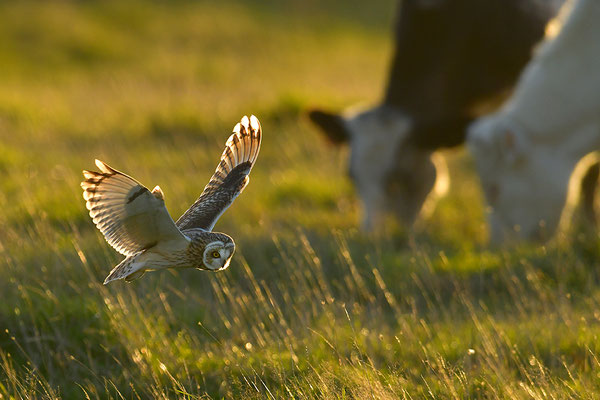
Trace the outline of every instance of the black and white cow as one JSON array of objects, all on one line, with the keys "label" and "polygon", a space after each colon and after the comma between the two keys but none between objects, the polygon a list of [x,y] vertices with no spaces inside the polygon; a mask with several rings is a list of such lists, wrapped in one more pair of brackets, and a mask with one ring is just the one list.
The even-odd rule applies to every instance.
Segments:
[{"label": "black and white cow", "polygon": [[565,207],[569,203],[569,195],[577,195],[581,175],[589,164],[598,160],[597,154],[591,153],[600,150],[600,0],[573,0],[566,3],[558,19],[564,21],[556,35],[550,35],[524,70],[512,96],[497,112],[479,119],[469,128],[468,144],[474,156],[486,198],[493,211],[489,216],[492,241],[503,242],[518,239],[547,239],[553,234],[561,221]]},{"label": "black and white cow", "polygon": [[542,39],[547,22],[556,14],[562,0],[404,0],[400,3],[395,29],[395,49],[389,73],[388,85],[381,103],[375,107],[362,112],[338,114],[317,110],[309,111],[309,117],[334,143],[349,143],[351,149],[349,167],[351,177],[364,206],[363,228],[370,229],[378,227],[386,214],[393,214],[406,225],[411,225],[421,210],[428,195],[440,179],[441,164],[435,163],[434,150],[460,145],[465,141],[465,128],[479,113],[482,103],[493,101],[506,94],[514,84],[521,70],[531,57],[535,44]]}]

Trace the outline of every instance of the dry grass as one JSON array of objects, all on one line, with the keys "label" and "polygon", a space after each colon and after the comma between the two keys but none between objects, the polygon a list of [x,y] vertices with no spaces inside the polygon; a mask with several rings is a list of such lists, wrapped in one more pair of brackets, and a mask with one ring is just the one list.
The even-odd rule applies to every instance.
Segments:
[{"label": "dry grass", "polygon": [[[387,68],[392,3],[271,1],[257,5],[240,2],[113,2],[0,3],[0,225],[0,398],[309,398],[366,399],[476,398],[593,399],[600,393],[599,365],[600,301],[597,238],[580,235],[561,237],[546,248],[524,247],[507,251],[486,250],[481,198],[469,159],[462,151],[447,153],[453,176],[451,192],[431,217],[410,235],[393,228],[383,237],[367,237],[354,229],[358,214],[356,199],[345,177],[345,153],[326,146],[302,115],[303,108],[319,103],[339,107],[378,99]],[[265,141],[249,187],[215,227],[235,237],[238,248],[230,269],[218,274],[189,271],[153,273],[134,283],[100,284],[118,258],[89,221],[79,189],[80,173],[97,157],[153,186],[160,183],[175,218],[195,199],[214,169],[224,141],[241,114],[256,113],[264,127]]]}]

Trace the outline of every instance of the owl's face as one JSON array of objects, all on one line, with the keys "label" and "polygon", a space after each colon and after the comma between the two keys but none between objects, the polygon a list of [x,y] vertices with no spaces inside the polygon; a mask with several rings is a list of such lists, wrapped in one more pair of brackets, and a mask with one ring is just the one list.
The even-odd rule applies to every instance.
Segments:
[{"label": "owl's face", "polygon": [[235,244],[231,241],[227,242],[219,241],[215,241],[208,244],[205,249],[203,255],[203,263],[206,269],[214,271],[222,270],[227,268],[235,251]]}]

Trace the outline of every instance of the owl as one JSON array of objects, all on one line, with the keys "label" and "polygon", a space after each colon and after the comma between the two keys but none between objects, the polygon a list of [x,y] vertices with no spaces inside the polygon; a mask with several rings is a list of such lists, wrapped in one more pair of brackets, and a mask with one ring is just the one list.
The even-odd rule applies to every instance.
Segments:
[{"label": "owl", "polygon": [[83,170],[85,179],[81,184],[87,209],[95,225],[102,233],[109,244],[126,258],[114,268],[106,278],[104,284],[121,279],[131,281],[140,277],[147,271],[175,268],[194,268],[212,271],[227,269],[235,250],[235,243],[229,235],[211,232],[217,220],[249,183],[249,174],[257,158],[261,143],[261,125],[254,115],[249,118],[245,115],[234,128],[233,133],[227,141],[220,161],[213,175],[198,199],[175,223],[165,207],[164,195],[158,185],[151,191],[131,177],[114,169],[100,160],[95,160],[100,172]]}]

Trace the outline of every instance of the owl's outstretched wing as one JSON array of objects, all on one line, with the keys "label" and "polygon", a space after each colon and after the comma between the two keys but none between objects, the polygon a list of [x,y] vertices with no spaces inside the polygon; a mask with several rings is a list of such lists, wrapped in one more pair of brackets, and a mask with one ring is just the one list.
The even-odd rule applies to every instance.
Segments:
[{"label": "owl's outstretched wing", "polygon": [[224,211],[229,207],[249,182],[249,174],[259,153],[262,133],[260,124],[257,118],[253,115],[249,118],[245,115],[234,128],[233,133],[227,141],[223,154],[214,174],[195,203],[181,216],[177,222],[179,229],[201,228],[210,231]]},{"label": "owl's outstretched wing", "polygon": [[110,245],[121,254],[128,256],[154,246],[160,242],[176,240],[187,240],[174,223],[165,206],[163,193],[158,186],[151,192],[134,179],[112,168],[100,160],[96,160],[96,164],[101,172],[83,170],[85,179],[81,184],[86,206],[93,221]]}]

